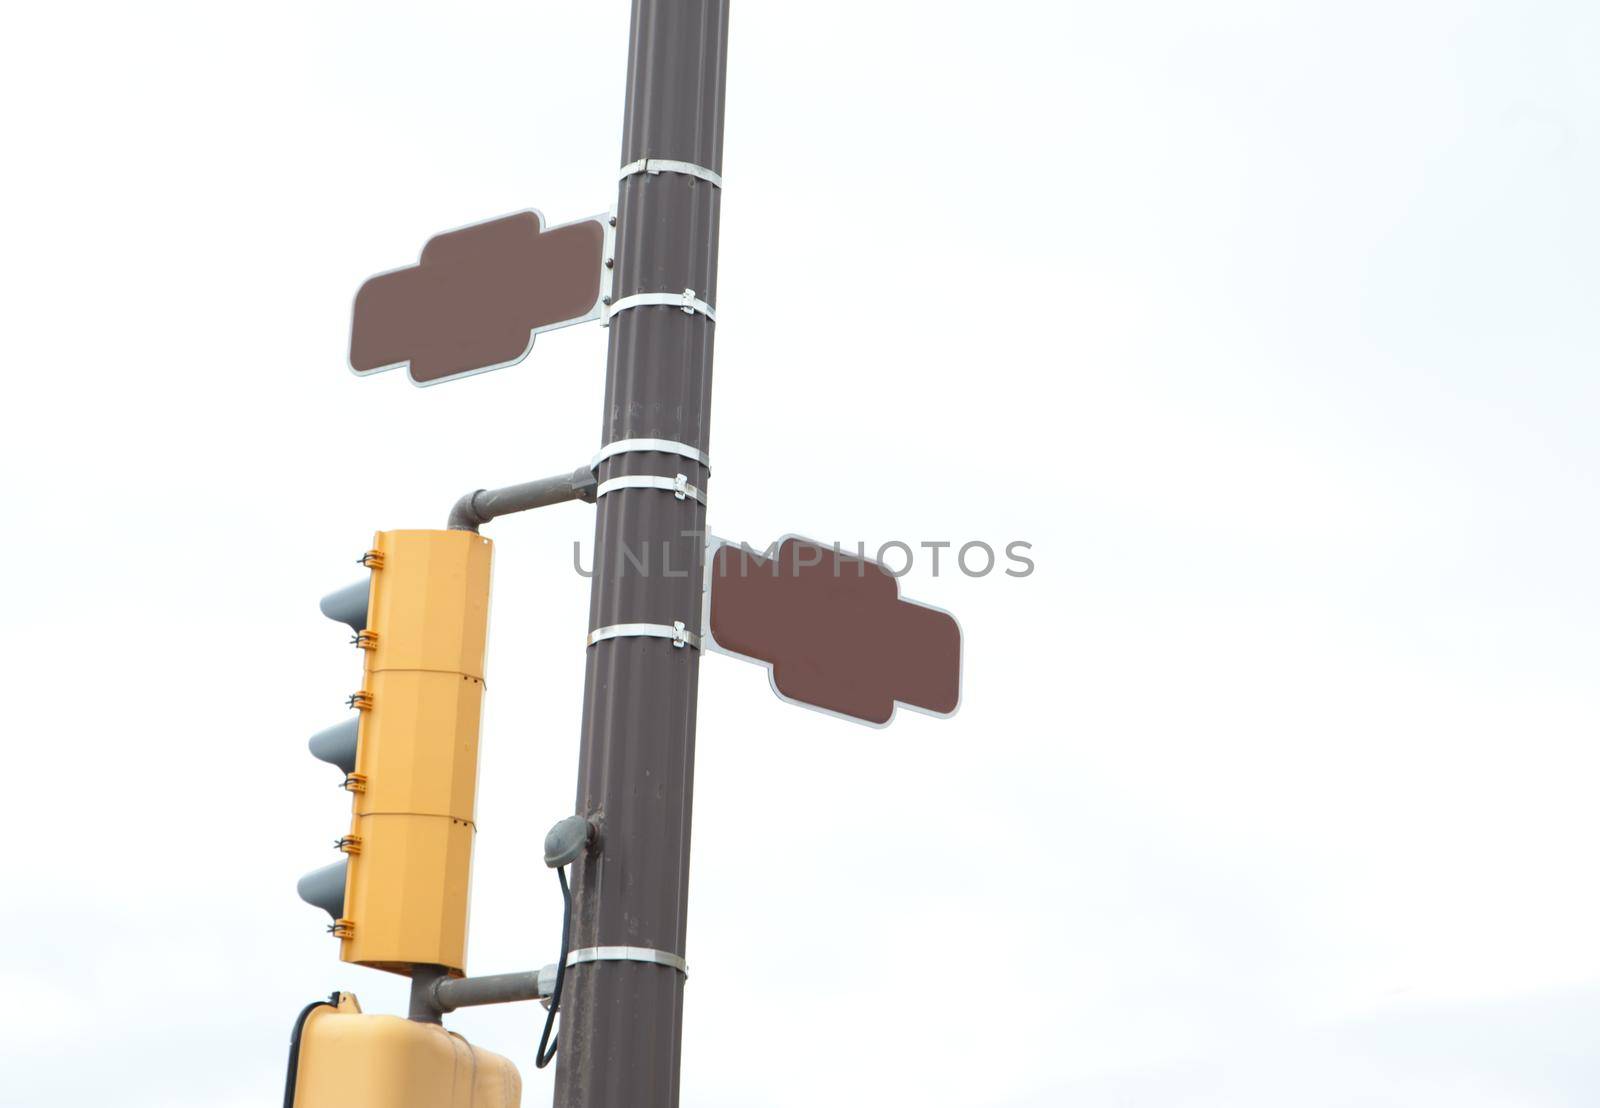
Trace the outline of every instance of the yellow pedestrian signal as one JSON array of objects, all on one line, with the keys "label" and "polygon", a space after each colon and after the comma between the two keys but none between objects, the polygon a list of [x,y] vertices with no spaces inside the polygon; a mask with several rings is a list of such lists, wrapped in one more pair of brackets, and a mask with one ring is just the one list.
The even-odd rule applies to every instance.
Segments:
[{"label": "yellow pedestrian signal", "polygon": [[438,1024],[418,1022],[395,1016],[362,1013],[353,995],[341,993],[336,1004],[317,1005],[306,1011],[292,1047],[290,1108],[519,1108],[521,1087],[520,1074],[507,1058],[476,1047]]},{"label": "yellow pedestrian signal", "polygon": [[347,859],[302,878],[301,897],[329,912],[344,960],[408,975],[415,964],[440,965],[455,975],[464,973],[481,706],[492,553],[491,541],[471,531],[380,531],[363,562],[372,571],[364,597],[359,586],[345,588],[323,600],[323,613],[350,625],[365,659],[363,686],[349,698],[358,717],[317,734],[311,741],[312,753],[344,770],[354,812],[350,830],[337,844]]}]

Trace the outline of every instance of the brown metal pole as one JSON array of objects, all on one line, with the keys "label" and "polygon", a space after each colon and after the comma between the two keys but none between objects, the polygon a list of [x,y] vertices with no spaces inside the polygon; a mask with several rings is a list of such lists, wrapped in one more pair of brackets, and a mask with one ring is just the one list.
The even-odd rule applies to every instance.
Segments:
[{"label": "brown metal pole", "polygon": [[[699,650],[664,638],[624,635],[589,645],[576,811],[600,824],[599,851],[573,864],[573,949],[623,945],[684,956]],[[569,970],[562,1004],[554,1103],[559,1108],[674,1108],[678,1103],[684,973],[666,964],[610,959],[575,963]],[[633,0],[622,165],[648,158],[686,162],[721,174],[728,0]],[[598,500],[589,629],[628,624],[674,625],[699,632],[705,508],[694,499],[653,488],[613,490]],[[639,306],[620,311],[611,319],[602,443],[659,438],[708,452],[714,324],[705,314],[672,306]],[[720,187],[698,175],[667,171],[629,174],[619,185],[613,302],[637,294],[694,292],[694,297],[715,307]],[[705,490],[709,468],[671,451],[635,450],[607,458],[598,469],[600,483],[623,475],[686,476],[689,484]]]}]

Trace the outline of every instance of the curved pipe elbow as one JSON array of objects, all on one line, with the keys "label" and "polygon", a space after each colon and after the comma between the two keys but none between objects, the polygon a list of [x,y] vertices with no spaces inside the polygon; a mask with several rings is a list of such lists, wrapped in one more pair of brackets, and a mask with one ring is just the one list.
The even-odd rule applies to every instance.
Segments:
[{"label": "curved pipe elbow", "polygon": [[470,531],[476,533],[481,524],[488,522],[488,518],[480,514],[476,505],[477,497],[487,490],[479,489],[461,496],[450,511],[447,523],[448,529]]}]

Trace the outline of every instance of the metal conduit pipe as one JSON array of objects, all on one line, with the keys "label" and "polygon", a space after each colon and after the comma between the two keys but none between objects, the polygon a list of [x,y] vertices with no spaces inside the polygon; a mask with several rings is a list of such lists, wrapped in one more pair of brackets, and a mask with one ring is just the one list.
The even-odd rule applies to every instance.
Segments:
[{"label": "metal conduit pipe", "polygon": [[592,503],[595,499],[596,477],[588,466],[569,473],[493,490],[480,489],[462,496],[451,509],[447,525],[449,529],[476,532],[482,524],[501,516],[576,499]]},{"label": "metal conduit pipe", "polygon": [[552,965],[541,970],[462,978],[437,977],[428,982],[425,987],[414,990],[412,1003],[413,1019],[419,1018],[419,1012],[424,1009],[432,1013],[435,1022],[439,1015],[459,1008],[540,999],[550,996],[556,968]]},{"label": "metal conduit pipe", "polygon": [[440,981],[447,978],[448,970],[442,965],[420,964],[412,967],[408,1019],[419,1022],[440,1023],[440,1013],[433,1001],[434,989]]}]

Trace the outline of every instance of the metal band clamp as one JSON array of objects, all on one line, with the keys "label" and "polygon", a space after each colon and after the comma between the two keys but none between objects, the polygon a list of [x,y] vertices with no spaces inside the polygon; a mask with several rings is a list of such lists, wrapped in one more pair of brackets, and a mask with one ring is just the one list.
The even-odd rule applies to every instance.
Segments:
[{"label": "metal band clamp", "polygon": [[724,183],[720,174],[694,163],[678,160],[655,158],[644,158],[624,165],[619,171],[619,180],[635,174],[646,174],[655,175],[664,171],[686,174],[706,181],[720,189]]},{"label": "metal band clamp", "polygon": [[599,484],[595,491],[596,500],[610,492],[629,488],[658,489],[674,493],[678,501],[689,497],[705,506],[707,502],[704,492],[688,482],[686,474],[678,473],[674,479],[662,476],[632,475],[613,478]]},{"label": "metal band clamp", "polygon": [[686,288],[680,293],[639,293],[617,299],[608,306],[605,317],[607,321],[618,313],[631,308],[650,306],[677,307],[686,314],[700,313],[712,321],[716,321],[716,312],[713,306],[697,297],[694,289]]},{"label": "metal band clamp", "polygon": [[693,446],[678,441],[652,438],[628,438],[614,441],[606,445],[593,457],[590,469],[597,469],[604,460],[619,454],[637,452],[655,452],[673,454],[698,462],[710,472],[709,454]]},{"label": "metal band clamp", "polygon": [[680,955],[651,948],[628,946],[597,946],[570,951],[566,961],[568,967],[585,963],[605,961],[630,961],[663,965],[678,971],[687,977],[688,973],[686,961]]},{"label": "metal band clamp", "polygon": [[690,646],[701,649],[701,635],[687,630],[683,621],[675,621],[670,625],[663,624],[635,623],[609,625],[594,629],[586,637],[586,645],[590,646],[605,640],[624,637],[650,637],[670,639],[675,649]]}]

